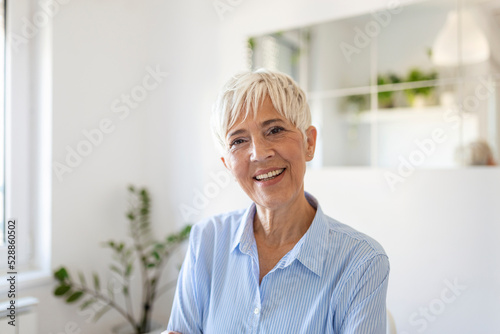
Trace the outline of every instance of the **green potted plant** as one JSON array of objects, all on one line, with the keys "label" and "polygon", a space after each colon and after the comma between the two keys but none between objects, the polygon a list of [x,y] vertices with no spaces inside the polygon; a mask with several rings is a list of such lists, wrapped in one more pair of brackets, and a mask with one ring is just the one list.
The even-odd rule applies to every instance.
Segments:
[{"label": "green potted plant", "polygon": [[[154,240],[151,229],[150,212],[151,203],[149,193],[145,188],[137,189],[131,185],[128,189],[131,196],[130,208],[126,215],[129,221],[130,242],[107,241],[104,246],[111,249],[113,253],[113,261],[108,268],[119,276],[119,291],[122,296],[121,301],[116,298],[116,288],[107,284],[107,291],[103,290],[98,273],[93,273],[93,284],[88,284],[84,274],[79,272],[77,281],[63,265],[53,272],[57,283],[54,293],[56,297],[64,298],[66,303],[80,303],[80,309],[84,310],[98,302],[104,305],[94,316],[95,321],[112,308],[126,319],[125,331],[117,329],[117,333],[125,333],[142,334],[150,332],[152,328],[151,316],[156,298],[175,285],[175,281],[171,281],[163,286],[159,286],[162,273],[168,259],[174,250],[189,237],[191,226],[187,226],[177,233],[172,234],[161,240]],[[136,267],[140,268],[142,283],[141,311],[138,318],[134,318],[130,291],[133,274]]]},{"label": "green potted plant", "polygon": [[[394,91],[383,91],[378,93],[378,104],[379,108],[391,108],[395,107],[394,95]],[[386,75],[377,75],[377,86],[391,84],[396,84],[401,82],[401,78],[397,75],[393,73],[390,73]]]},{"label": "green potted plant", "polygon": [[[426,86],[428,87],[423,87],[411,89],[408,89],[404,91],[407,97],[409,104],[413,107],[417,107],[426,105],[431,104],[431,100],[432,96],[435,91],[435,86]],[[436,71],[431,71],[427,73],[418,68],[414,68],[409,71],[406,81],[407,82],[427,81],[436,80],[438,76]]]}]

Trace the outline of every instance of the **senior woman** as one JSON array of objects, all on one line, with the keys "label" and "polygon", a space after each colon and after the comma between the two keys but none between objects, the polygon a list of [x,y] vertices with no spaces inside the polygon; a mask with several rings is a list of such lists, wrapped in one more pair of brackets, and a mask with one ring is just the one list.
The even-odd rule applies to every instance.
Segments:
[{"label": "senior woman", "polygon": [[248,209],[217,215],[193,226],[186,257],[181,269],[171,315],[166,333],[350,333],[386,333],[386,296],[389,272],[389,262],[383,248],[373,239],[325,215],[316,199],[303,190],[307,162],[314,158],[317,131],[311,124],[311,117],[305,94],[288,75],[266,70],[238,74],[226,84],[214,108],[212,119],[214,133],[222,149],[222,162],[253,202]]}]

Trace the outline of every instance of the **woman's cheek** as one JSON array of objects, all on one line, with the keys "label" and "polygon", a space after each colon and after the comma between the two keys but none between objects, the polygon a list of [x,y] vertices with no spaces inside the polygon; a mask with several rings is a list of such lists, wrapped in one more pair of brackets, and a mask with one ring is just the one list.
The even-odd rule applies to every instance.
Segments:
[{"label": "woman's cheek", "polygon": [[238,177],[242,175],[244,172],[246,168],[244,168],[244,160],[242,155],[233,155],[233,157],[231,159],[231,164],[233,172],[234,175]]}]

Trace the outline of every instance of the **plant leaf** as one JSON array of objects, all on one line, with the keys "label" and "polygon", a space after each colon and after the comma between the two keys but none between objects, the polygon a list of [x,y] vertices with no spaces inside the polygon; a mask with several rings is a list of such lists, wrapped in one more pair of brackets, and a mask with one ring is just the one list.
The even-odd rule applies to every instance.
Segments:
[{"label": "plant leaf", "polygon": [[127,266],[125,273],[126,278],[127,277],[130,276],[133,270],[133,264],[131,263],[130,262]]},{"label": "plant leaf", "polygon": [[100,283],[99,278],[97,273],[95,273],[93,274],[94,282],[94,286],[96,291],[99,291],[100,289]]},{"label": "plant leaf", "polygon": [[184,239],[188,237],[190,233],[192,227],[191,225],[187,225],[181,232],[180,235],[182,239]]},{"label": "plant leaf", "polygon": [[60,269],[55,272],[54,271],[54,276],[57,280],[62,282],[63,281],[66,279],[69,279],[69,275],[65,267],[61,267]]},{"label": "plant leaf", "polygon": [[97,301],[96,299],[92,298],[90,299],[89,299],[82,303],[81,307],[80,305],[80,310],[84,310],[90,306]]},{"label": "plant leaf", "polygon": [[114,286],[110,284],[108,284],[108,295],[110,299],[114,301],[115,299],[115,297]]},{"label": "plant leaf", "polygon": [[115,265],[110,265],[110,269],[118,274],[118,275],[122,275],[122,273],[120,269]]},{"label": "plant leaf", "polygon": [[66,294],[71,288],[71,286],[67,285],[62,285],[58,287],[54,290],[54,295],[57,296],[62,296]]},{"label": "plant leaf", "polygon": [[78,273],[80,281],[83,287],[84,286],[85,288],[86,284],[85,277],[83,273],[81,272]]},{"label": "plant leaf", "polygon": [[71,303],[76,301],[82,297],[83,296],[83,292],[81,291],[77,291],[70,295],[66,300],[67,303]]},{"label": "plant leaf", "polygon": [[99,312],[96,313],[94,317],[94,321],[98,321],[103,315],[111,309],[112,308],[108,305],[106,305],[106,306],[102,308]]}]

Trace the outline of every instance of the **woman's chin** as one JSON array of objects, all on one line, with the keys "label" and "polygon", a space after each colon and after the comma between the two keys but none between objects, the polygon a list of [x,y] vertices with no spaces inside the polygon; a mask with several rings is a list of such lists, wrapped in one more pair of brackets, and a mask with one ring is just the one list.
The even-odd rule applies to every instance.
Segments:
[{"label": "woman's chin", "polygon": [[270,189],[266,189],[253,194],[255,196],[250,196],[253,202],[254,202],[259,206],[265,208],[269,210],[277,210],[285,208],[289,208],[293,203],[295,199],[295,195],[297,191],[291,191],[291,189],[278,189],[274,191]]}]

